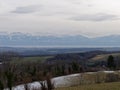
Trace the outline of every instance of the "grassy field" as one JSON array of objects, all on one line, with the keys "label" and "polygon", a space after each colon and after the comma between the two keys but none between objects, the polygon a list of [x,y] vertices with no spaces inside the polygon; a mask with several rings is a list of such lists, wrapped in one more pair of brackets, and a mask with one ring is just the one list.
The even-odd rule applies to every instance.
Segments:
[{"label": "grassy field", "polygon": [[15,58],[10,62],[13,63],[40,63],[45,61],[46,59],[51,58],[53,57],[51,56],[39,56],[35,57],[27,57],[19,58]]},{"label": "grassy field", "polygon": [[[38,62],[40,63],[45,61],[46,59],[54,57],[52,56],[36,56],[34,57],[25,57],[18,59],[20,58],[12,58],[14,59],[10,62],[13,63],[25,63],[28,62],[26,63],[33,62],[31,63]],[[116,53],[112,54],[106,54],[98,55],[90,59],[89,61],[95,62],[96,61],[106,61],[109,55],[114,55],[112,56],[116,57],[120,59],[120,53]]]},{"label": "grassy field", "polygon": [[109,83],[97,84],[89,85],[85,85],[73,87],[60,88],[54,89],[57,90],[120,90],[120,82],[115,82],[113,83]]},{"label": "grassy field", "polygon": [[106,61],[109,55],[113,55],[115,57],[120,58],[120,53],[115,53],[113,54],[106,54],[98,55],[93,58],[90,59],[90,61],[102,61],[100,60],[105,61]]}]

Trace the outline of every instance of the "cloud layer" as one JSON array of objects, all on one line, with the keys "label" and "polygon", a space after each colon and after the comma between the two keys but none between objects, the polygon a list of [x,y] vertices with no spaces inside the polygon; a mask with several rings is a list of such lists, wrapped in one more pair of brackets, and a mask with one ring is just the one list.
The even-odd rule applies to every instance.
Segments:
[{"label": "cloud layer", "polygon": [[110,14],[105,14],[97,13],[99,14],[89,15],[81,15],[76,17],[72,17],[71,20],[80,21],[95,21],[100,22],[98,21],[103,21],[110,20],[108,21],[113,20],[118,20],[118,16]]},{"label": "cloud layer", "polygon": [[4,31],[9,32],[23,32],[36,33],[43,34],[62,35],[77,35],[82,34],[87,35],[93,37],[104,35],[115,34],[120,34],[119,26],[120,24],[120,9],[119,11],[120,5],[119,6],[120,2],[119,0],[72,0],[25,0],[0,0],[0,32]]},{"label": "cloud layer", "polygon": [[36,6],[38,5],[32,5],[30,6],[19,7],[15,7],[17,8],[13,11],[10,12],[12,13],[16,13],[20,14],[33,13],[39,11],[41,7],[40,5]]}]

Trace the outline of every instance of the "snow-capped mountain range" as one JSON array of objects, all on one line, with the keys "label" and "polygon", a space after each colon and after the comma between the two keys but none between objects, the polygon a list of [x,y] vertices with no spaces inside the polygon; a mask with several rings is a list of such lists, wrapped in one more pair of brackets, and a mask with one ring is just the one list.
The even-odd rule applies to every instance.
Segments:
[{"label": "snow-capped mountain range", "polygon": [[82,35],[71,36],[67,35],[61,36],[51,36],[53,35],[44,36],[34,35],[28,34],[17,32],[13,33],[0,33],[0,46],[83,46],[81,47],[87,46],[85,47],[94,46],[120,46],[120,35],[114,35],[99,37],[93,38],[89,38]]}]

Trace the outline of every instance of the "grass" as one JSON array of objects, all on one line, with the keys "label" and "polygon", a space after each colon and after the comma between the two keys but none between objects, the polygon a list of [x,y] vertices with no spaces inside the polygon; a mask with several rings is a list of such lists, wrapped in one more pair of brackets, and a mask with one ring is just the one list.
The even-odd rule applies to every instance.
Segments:
[{"label": "grass", "polygon": [[20,63],[18,64],[23,63],[36,63],[36,62],[40,63],[45,61],[46,59],[51,58],[53,57],[51,56],[39,56],[35,57],[25,57],[18,59],[20,58],[15,58],[10,62],[13,63]]},{"label": "grass", "polygon": [[115,83],[110,83],[96,84],[88,85],[84,85],[73,87],[72,87],[58,88],[54,90],[120,90],[120,82],[113,82]]},{"label": "grass", "polygon": [[94,57],[91,59],[89,60],[92,61],[102,61],[100,60],[105,61],[106,61],[109,55],[114,55],[112,56],[120,58],[120,53],[114,53],[112,54],[106,54],[98,55]]}]

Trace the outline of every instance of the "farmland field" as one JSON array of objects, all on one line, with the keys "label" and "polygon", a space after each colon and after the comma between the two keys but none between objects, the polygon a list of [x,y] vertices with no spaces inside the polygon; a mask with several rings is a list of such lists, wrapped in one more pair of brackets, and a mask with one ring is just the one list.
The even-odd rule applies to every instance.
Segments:
[{"label": "farmland field", "polygon": [[115,82],[113,83],[109,83],[97,84],[89,85],[85,85],[73,87],[60,88],[54,89],[57,90],[120,90],[120,82]]},{"label": "farmland field", "polygon": [[14,59],[10,62],[13,63],[37,63],[35,62],[39,63],[43,62],[47,59],[53,57],[51,56],[35,56],[33,57],[23,57],[19,59],[20,58],[12,58]]},{"label": "farmland field", "polygon": [[115,57],[120,58],[120,53],[115,53],[111,54],[104,54],[98,55],[90,59],[92,61],[99,61],[103,60],[103,61],[107,60],[108,56],[111,55]]}]

